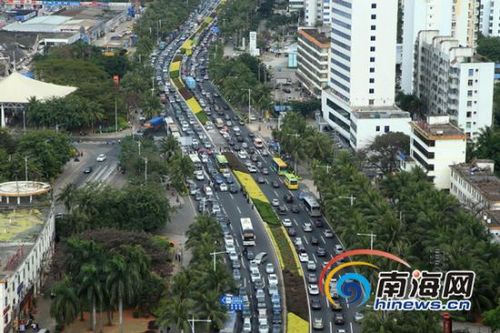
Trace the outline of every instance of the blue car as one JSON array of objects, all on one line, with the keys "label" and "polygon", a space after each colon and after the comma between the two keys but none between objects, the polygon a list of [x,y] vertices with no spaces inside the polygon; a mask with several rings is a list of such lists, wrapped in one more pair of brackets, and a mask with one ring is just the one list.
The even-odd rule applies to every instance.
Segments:
[{"label": "blue car", "polygon": [[220,175],[218,175],[214,177],[215,183],[219,185],[223,183],[224,181],[223,177]]}]

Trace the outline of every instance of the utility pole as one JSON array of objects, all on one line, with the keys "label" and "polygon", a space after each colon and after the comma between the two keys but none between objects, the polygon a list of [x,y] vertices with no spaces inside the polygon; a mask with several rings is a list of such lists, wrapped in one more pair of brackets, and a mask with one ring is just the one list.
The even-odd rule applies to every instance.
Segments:
[{"label": "utility pole", "polygon": [[23,110],[23,132],[26,133],[26,111],[24,107]]},{"label": "utility pole", "polygon": [[28,157],[26,156],[24,157],[25,165],[25,179],[27,183],[28,180]]},{"label": "utility pole", "polygon": [[213,267],[215,273],[216,270],[216,256],[220,254],[224,254],[227,252],[223,251],[218,251],[220,252],[213,252],[209,254],[213,256]]},{"label": "utility pole", "polygon": [[330,165],[320,165],[320,167],[326,168],[326,171],[328,174],[331,167]]},{"label": "utility pole", "polygon": [[370,249],[373,250],[373,247],[374,239],[377,235],[373,233],[357,233],[358,236],[363,236],[370,237]]},{"label": "utility pole", "polygon": [[[295,174],[298,174],[297,167],[297,155],[295,152],[294,157],[294,170]],[[300,137],[301,136],[297,133],[293,134],[289,134],[287,135],[292,136],[296,138]]]},{"label": "utility pole", "polygon": [[114,111],[115,115],[115,132],[118,132],[118,127],[117,110],[117,97],[115,93],[115,107]]},{"label": "utility pole", "polygon": [[351,193],[351,195],[347,197],[345,196],[340,196],[339,198],[345,199],[349,199],[350,201],[351,208],[353,206],[354,202],[355,199],[356,201],[356,197],[354,197]]},{"label": "utility pole", "polygon": [[145,178],[145,183],[147,183],[147,172],[148,158],[146,157],[144,158],[145,164],[145,176],[144,174]]},{"label": "utility pole", "polygon": [[140,157],[141,153],[141,141],[136,142],[138,143],[138,154]]}]

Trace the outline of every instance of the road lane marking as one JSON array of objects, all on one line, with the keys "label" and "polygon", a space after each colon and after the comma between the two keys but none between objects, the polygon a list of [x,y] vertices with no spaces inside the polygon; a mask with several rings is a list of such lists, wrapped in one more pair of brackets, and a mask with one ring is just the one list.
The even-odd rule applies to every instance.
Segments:
[{"label": "road lane marking", "polygon": [[350,332],[353,333],[354,332],[353,329],[353,325],[351,321],[350,324]]},{"label": "road lane marking", "polygon": [[330,333],[333,333],[332,323],[333,322],[329,321]]},{"label": "road lane marking", "polygon": [[312,256],[313,259],[316,264],[318,264],[318,261],[316,257],[314,256]]},{"label": "road lane marking", "polygon": [[304,236],[304,240],[307,245],[309,245],[309,241],[308,241],[306,236]]},{"label": "road lane marking", "polygon": [[236,205],[236,208],[241,216],[242,213],[241,210],[238,205],[237,207]]},{"label": "road lane marking", "polygon": [[326,245],[327,243],[323,237],[324,236],[320,236],[321,239],[324,244]]},{"label": "road lane marking", "polygon": [[246,270],[247,269],[245,265],[245,260],[243,260],[243,257],[241,261],[241,262],[244,269]]}]

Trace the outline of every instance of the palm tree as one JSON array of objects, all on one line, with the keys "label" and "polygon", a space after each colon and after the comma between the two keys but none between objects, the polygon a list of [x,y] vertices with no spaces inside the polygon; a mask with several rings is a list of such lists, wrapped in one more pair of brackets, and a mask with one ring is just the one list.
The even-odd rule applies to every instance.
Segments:
[{"label": "palm tree", "polygon": [[211,320],[211,325],[214,329],[218,330],[222,328],[224,324],[227,317],[227,311],[220,303],[220,294],[215,290],[211,290],[207,289],[207,290],[199,295],[198,307],[202,317],[207,318]]},{"label": "palm tree", "polygon": [[169,134],[167,137],[162,139],[160,143],[160,152],[166,156],[165,160],[169,160],[172,155],[180,151],[180,147],[178,142],[173,135]]},{"label": "palm tree", "polygon": [[164,327],[172,325],[182,332],[186,332],[190,331],[190,326],[188,321],[191,317],[192,312],[194,307],[194,303],[192,299],[184,297],[172,296],[166,301],[162,304],[159,311],[158,322],[160,325]]},{"label": "palm tree", "polygon": [[77,279],[79,282],[80,288],[78,294],[90,304],[92,308],[92,313],[91,328],[94,333],[96,333],[96,309],[97,303],[102,304],[104,297],[104,290],[102,280],[102,273],[96,265],[92,263],[87,263],[82,265],[80,273]]},{"label": "palm tree", "polygon": [[123,333],[123,303],[124,299],[129,302],[132,300],[136,289],[140,283],[141,279],[137,265],[129,264],[126,261],[122,256],[115,255],[108,261],[106,271],[107,276],[106,281],[106,287],[110,296],[110,303],[115,306],[118,302],[119,317],[120,333]]},{"label": "palm tree", "polygon": [[77,197],[77,189],[75,185],[76,184],[71,183],[67,185],[66,185],[58,196],[57,199],[58,201],[62,201],[67,211],[71,213],[71,209],[72,209],[75,203],[75,201]]},{"label": "palm tree", "polygon": [[80,306],[78,297],[76,291],[69,278],[66,275],[62,280],[57,282],[51,291],[55,294],[55,297],[51,304],[50,313],[52,317],[54,317],[59,325],[67,325],[73,322],[77,318],[79,311]]}]

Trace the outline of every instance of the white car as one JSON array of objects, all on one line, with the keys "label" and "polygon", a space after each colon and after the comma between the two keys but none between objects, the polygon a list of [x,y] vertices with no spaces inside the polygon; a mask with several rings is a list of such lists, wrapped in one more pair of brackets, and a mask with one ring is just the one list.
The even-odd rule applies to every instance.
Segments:
[{"label": "white car", "polygon": [[250,272],[254,273],[252,272],[259,272],[259,268],[257,263],[253,261],[250,262],[250,268],[249,266]]},{"label": "white car", "polygon": [[229,245],[234,246],[234,239],[232,235],[228,234],[224,236],[224,241],[227,247]]},{"label": "white car", "polygon": [[238,126],[234,126],[233,129],[234,132],[240,132],[240,128]]},{"label": "white car", "polygon": [[268,277],[268,281],[269,285],[277,285],[278,283],[278,279],[276,274],[269,274]]},{"label": "white car", "polygon": [[284,218],[286,219],[283,219],[282,223],[284,227],[291,227],[292,225],[292,223],[290,219],[288,218]]},{"label": "white car", "polygon": [[335,253],[337,254],[341,254],[343,252],[343,248],[340,244],[336,244],[335,247]]},{"label": "white car", "polygon": [[304,252],[299,254],[299,258],[300,262],[307,262],[309,261],[309,257],[307,253]]},{"label": "white car", "polygon": [[247,333],[251,333],[252,332],[252,328],[251,321],[249,317],[245,317],[244,319],[243,328],[243,332]]},{"label": "white car", "polygon": [[250,278],[252,282],[253,283],[259,280],[261,280],[261,275],[259,271],[252,271],[251,274]]},{"label": "white car", "polygon": [[312,232],[312,226],[310,222],[304,222],[302,228],[303,226],[303,231],[306,232]]},{"label": "white car", "polygon": [[272,200],[272,206],[277,207],[279,206],[279,200],[275,198],[273,199]]},{"label": "white car", "polygon": [[259,324],[259,333],[269,333],[269,327],[267,323],[263,323]]},{"label": "white car", "polygon": [[231,176],[231,172],[227,169],[223,169],[225,170],[222,172],[223,177],[228,178],[232,177]]},{"label": "white car", "polygon": [[233,252],[237,251],[236,250],[235,247],[234,242],[232,242],[224,244],[226,245],[226,250],[228,253]]},{"label": "white car", "polygon": [[246,151],[245,150],[241,150],[238,152],[238,156],[242,159],[247,159],[248,157],[248,155]]},{"label": "white car", "polygon": [[307,263],[307,269],[310,271],[315,271],[317,267],[316,268],[316,264],[313,260],[309,260]]},{"label": "white car", "polygon": [[319,289],[317,284],[312,284],[308,285],[308,291],[310,295],[318,295],[319,293]]},{"label": "white car", "polygon": [[102,162],[106,160],[107,156],[104,154],[99,154],[97,157],[97,162]]},{"label": "white car", "polygon": [[363,320],[364,318],[364,314],[360,312],[356,312],[354,316],[354,320],[357,322],[359,322]]},{"label": "white car", "polygon": [[229,251],[229,257],[231,261],[234,261],[239,259],[238,256],[238,255],[235,251],[231,251],[230,253]]},{"label": "white car", "polygon": [[247,168],[250,173],[255,173],[257,172],[257,168],[255,166],[251,165],[250,164]]},{"label": "white car", "polygon": [[265,269],[267,274],[271,274],[274,273],[274,265],[271,263],[267,263],[266,265],[266,269]]},{"label": "white car", "polygon": [[303,245],[302,239],[300,237],[296,237],[294,240],[294,245],[298,247]]},{"label": "white car", "polygon": [[220,191],[228,191],[228,187],[226,183],[222,183],[219,185]]},{"label": "white car", "polygon": [[201,158],[202,163],[208,163],[208,155],[204,154],[203,155],[202,153]]},{"label": "white car", "polygon": [[198,181],[203,181],[205,179],[204,174],[202,170],[199,170],[195,171],[195,176]]},{"label": "white car", "polygon": [[218,204],[214,204],[212,208],[212,214],[215,215],[216,215],[221,212],[221,209],[219,205]]}]

